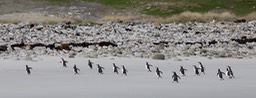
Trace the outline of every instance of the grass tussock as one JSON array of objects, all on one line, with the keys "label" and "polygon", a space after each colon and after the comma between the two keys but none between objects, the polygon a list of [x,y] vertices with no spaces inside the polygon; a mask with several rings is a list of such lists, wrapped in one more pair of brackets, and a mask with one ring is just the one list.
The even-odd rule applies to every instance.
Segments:
[{"label": "grass tussock", "polygon": [[113,16],[106,16],[100,19],[100,21],[115,21],[119,20],[128,21],[133,21],[150,22],[158,24],[161,23],[179,22],[189,22],[187,21],[196,22],[209,22],[213,20],[220,21],[233,21],[237,19],[239,19],[254,20],[256,19],[256,12],[254,13],[249,14],[244,16],[236,16],[235,14],[228,12],[217,13],[215,12],[209,12],[205,13],[193,12],[185,11],[187,12],[182,12],[181,14],[177,14],[169,17],[165,17],[151,16],[146,15],[136,16]]},{"label": "grass tussock", "polygon": [[132,15],[108,15],[106,16],[105,16],[98,20],[99,21],[104,21],[102,22],[107,21],[121,21],[119,20],[124,21],[130,21],[135,20],[139,17],[135,15],[136,16]]},{"label": "grass tussock", "polygon": [[247,15],[242,17],[243,19],[252,20],[256,20],[256,12],[252,12],[254,13],[251,13]]},{"label": "grass tussock", "polygon": [[53,15],[48,15],[41,13],[11,13],[13,14],[9,14],[1,15],[0,18],[0,22],[3,23],[19,23],[23,22],[38,23],[53,24],[54,24],[67,21],[73,21],[69,19],[65,19],[57,17]]},{"label": "grass tussock", "polygon": [[170,21],[170,22],[173,21],[182,22],[191,21],[195,21],[206,22],[214,20],[221,21],[231,21],[236,19],[237,17],[237,16],[229,12],[216,13],[214,12],[201,13],[195,12],[190,12],[186,11],[188,12],[184,12],[180,14],[174,15],[171,17],[166,18],[167,22]]}]

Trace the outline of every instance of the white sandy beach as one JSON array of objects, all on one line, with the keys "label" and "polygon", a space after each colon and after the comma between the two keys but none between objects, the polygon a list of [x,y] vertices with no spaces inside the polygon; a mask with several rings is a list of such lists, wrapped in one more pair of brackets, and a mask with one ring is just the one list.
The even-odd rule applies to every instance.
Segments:
[{"label": "white sandy beach", "polygon": [[[186,58],[182,57],[182,61],[176,61],[172,59],[166,60],[156,60],[141,58],[114,58],[108,57],[104,58],[90,59],[94,64],[94,69],[89,69],[88,64],[88,58],[65,58],[68,62],[68,67],[66,68],[62,67],[61,61],[60,57],[41,57],[36,61],[19,61],[10,59],[6,60],[0,60],[0,73],[1,81],[0,85],[1,89],[0,96],[2,98],[189,98],[215,98],[219,97],[224,98],[251,98],[255,96],[256,84],[255,86],[256,80],[255,76],[256,72],[255,59],[242,59],[220,58],[209,59],[200,57],[194,57]],[[236,78],[232,79],[228,79],[225,75],[224,78],[226,80],[221,80],[216,76],[218,67],[224,72],[227,65],[231,66]],[[112,63],[116,63],[117,66],[125,65],[128,70],[128,75],[126,76],[119,74],[114,74],[112,68]],[[202,74],[199,76],[194,75],[192,65],[195,65],[199,66],[198,61],[202,62],[206,69],[206,75]],[[176,71],[181,78],[180,83],[172,83],[172,71]],[[97,69],[95,64],[99,64],[105,68],[103,75],[97,73]],[[155,67],[159,67],[163,73],[162,78],[158,78],[155,74]],[[186,72],[187,76],[181,76],[179,69],[180,65],[189,70]],[[148,62],[154,66],[152,68],[153,72],[148,72],[145,68],[145,62]],[[73,68],[74,63],[81,70],[79,75],[74,75]],[[26,74],[25,67],[26,64],[33,68],[31,75]]]}]

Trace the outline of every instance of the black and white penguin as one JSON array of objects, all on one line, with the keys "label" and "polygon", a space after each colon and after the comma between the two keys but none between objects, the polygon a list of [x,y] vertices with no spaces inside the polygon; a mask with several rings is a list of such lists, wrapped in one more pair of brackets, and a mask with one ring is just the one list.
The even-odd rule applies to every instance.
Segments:
[{"label": "black and white penguin", "polygon": [[67,67],[67,64],[65,64],[69,62],[63,59],[65,58],[61,58],[62,60],[63,67]]},{"label": "black and white penguin", "polygon": [[186,71],[188,70],[182,67],[184,66],[180,66],[180,71],[183,76],[186,76],[185,71]]},{"label": "black and white penguin", "polygon": [[225,74],[223,71],[222,73],[220,69],[218,69],[217,75],[220,79],[221,80],[225,80],[223,78],[223,74]]},{"label": "black and white penguin", "polygon": [[231,79],[232,77],[231,73],[229,69],[230,68],[226,68],[226,73],[225,73],[228,78]]},{"label": "black and white penguin", "polygon": [[156,67],[156,75],[159,77],[157,78],[162,78],[161,75],[162,74],[164,73],[158,69],[160,68]]},{"label": "black and white penguin", "polygon": [[99,74],[103,74],[103,71],[104,67],[102,67],[98,64],[97,63],[98,68],[98,72]]},{"label": "black and white penguin", "polygon": [[27,64],[26,66],[26,70],[27,74],[29,74],[30,76],[31,72],[30,70],[33,68],[31,66],[30,68]]},{"label": "black and white penguin", "polygon": [[81,70],[75,66],[77,65],[74,65],[73,69],[75,73],[76,74],[80,74],[77,72]]},{"label": "black and white penguin", "polygon": [[128,70],[126,69],[124,65],[122,65],[122,73],[125,75],[127,75]]},{"label": "black and white penguin", "polygon": [[201,62],[197,62],[200,64],[200,67],[199,67],[201,71],[201,73],[204,73],[205,75],[205,67],[203,66]]},{"label": "black and white penguin", "polygon": [[89,60],[88,61],[88,65],[90,69],[93,69],[93,65],[92,64],[94,63]]},{"label": "black and white penguin", "polygon": [[197,76],[201,75],[199,73],[199,69],[201,68],[199,68],[194,65],[193,64],[194,68],[194,72]]},{"label": "black and white penguin", "polygon": [[227,68],[229,71],[231,77],[234,78],[235,78],[232,70],[230,66],[227,66]]},{"label": "black and white penguin", "polygon": [[150,68],[152,66],[154,65],[152,65],[147,62],[146,63],[146,70],[147,68],[148,72],[152,72]]},{"label": "black and white penguin", "polygon": [[116,63],[113,63],[113,69],[114,73],[118,74],[118,70],[121,69],[119,67],[114,64]]},{"label": "black and white penguin", "polygon": [[173,72],[173,77],[172,75],[173,81],[173,82],[177,82],[178,84],[178,79],[182,79],[175,73],[177,72]]}]

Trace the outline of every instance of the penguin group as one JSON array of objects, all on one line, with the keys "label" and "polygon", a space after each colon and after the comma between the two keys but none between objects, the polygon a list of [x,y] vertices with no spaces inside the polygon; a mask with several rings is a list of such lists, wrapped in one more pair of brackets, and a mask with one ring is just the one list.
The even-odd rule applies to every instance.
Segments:
[{"label": "penguin group", "polygon": [[[230,79],[235,78],[233,72],[231,68],[231,66],[227,66],[226,71],[227,72],[222,72],[221,69],[218,69],[217,72],[217,76],[221,79],[219,80],[224,80],[223,75],[225,75]],[[199,67],[195,66],[197,65],[192,65],[194,69],[194,73],[196,76],[200,76],[200,73],[205,74],[206,74],[205,71],[206,68],[203,66],[202,62],[197,62],[199,63]],[[119,70],[121,70],[122,74],[126,76],[127,76],[128,71],[124,65],[120,65],[122,66],[121,68],[114,63],[113,64],[113,73],[115,74],[119,74]],[[95,63],[89,60],[88,61],[88,67],[91,69],[93,69],[93,66],[96,65],[97,65],[97,68],[98,74],[104,74],[104,72],[102,72],[106,69],[98,64],[93,64]],[[173,82],[179,83],[179,79],[181,79],[181,77],[174,71],[172,71],[173,75],[171,77],[173,80]],[[159,67],[155,67],[155,72],[157,76],[157,78],[162,78],[162,76],[161,76],[163,73],[160,69]],[[186,71],[188,71],[187,69],[182,66],[181,65],[179,70],[181,75],[184,77],[186,76]],[[151,67],[153,67],[153,65],[148,62],[146,62],[145,67],[146,65],[146,69],[148,72],[152,72]],[[76,64],[74,64],[73,68],[74,74],[79,74],[80,69],[78,68]],[[68,67],[67,65],[68,61],[63,58],[61,58],[62,66],[66,68]],[[32,67],[26,65],[26,71],[29,76],[30,76]]]},{"label": "penguin group", "polygon": [[224,80],[223,75],[225,75],[230,79],[235,78],[233,74],[233,72],[230,66],[227,66],[225,74],[224,72],[222,72],[219,68],[217,74],[217,76],[221,79],[219,80]]},{"label": "penguin group", "polygon": [[[222,80],[224,80],[223,75],[226,75],[229,79],[234,78],[235,78],[233,74],[233,72],[230,66],[227,66],[226,71],[227,69],[226,73],[222,72],[219,68],[217,74],[217,76]],[[192,65],[194,69],[194,73],[196,76],[200,76],[201,72],[202,74],[206,74],[205,72],[206,68],[203,66],[202,62],[198,62],[199,64],[198,68],[196,65]],[[172,78],[173,78],[173,82],[174,82],[178,83],[181,78],[175,71],[171,72],[173,73]],[[179,70],[182,76],[186,76],[186,71],[188,71],[187,69],[182,66],[181,65]],[[155,67],[156,69],[156,74],[158,78],[162,78],[161,74],[163,74],[163,72],[158,68],[160,67]],[[147,61],[146,64],[146,69],[148,72],[152,72],[151,69],[151,68],[153,65],[148,63]]]}]

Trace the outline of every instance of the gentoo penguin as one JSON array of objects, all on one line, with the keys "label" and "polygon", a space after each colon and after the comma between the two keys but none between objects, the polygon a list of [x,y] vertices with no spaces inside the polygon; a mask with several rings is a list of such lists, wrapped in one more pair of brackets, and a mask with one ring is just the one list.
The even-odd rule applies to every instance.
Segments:
[{"label": "gentoo penguin", "polygon": [[114,73],[118,74],[118,69],[121,69],[119,67],[114,64],[116,63],[113,63],[113,69]]},{"label": "gentoo penguin", "polygon": [[90,69],[93,69],[93,65],[92,64],[94,63],[89,60],[88,61],[88,67],[89,65]]},{"label": "gentoo penguin", "polygon": [[103,71],[104,67],[102,67],[98,64],[97,63],[98,69],[98,73],[103,74]]},{"label": "gentoo penguin", "polygon": [[146,70],[147,68],[148,72],[152,72],[150,68],[152,66],[154,65],[152,65],[147,62],[146,63]]},{"label": "gentoo penguin", "polygon": [[223,75],[221,75],[226,73],[220,71],[220,69],[218,69],[217,76],[221,79],[219,80],[224,80],[223,77]]},{"label": "gentoo penguin", "polygon": [[205,68],[202,64],[201,62],[197,62],[200,64],[200,67],[199,67],[201,71],[201,72],[205,74]]},{"label": "gentoo penguin", "polygon": [[81,70],[75,66],[77,65],[74,65],[73,69],[75,73],[76,74],[80,74],[77,72]]},{"label": "gentoo penguin", "polygon": [[225,72],[226,76],[229,76],[227,77],[231,79],[232,77],[231,73],[229,69],[230,68],[226,68],[226,74]]},{"label": "gentoo penguin", "polygon": [[67,67],[66,63],[67,63],[69,62],[63,59],[65,58],[60,58],[62,59],[63,67]]},{"label": "gentoo penguin", "polygon": [[29,71],[33,68],[31,66],[30,68],[27,64],[26,67],[27,74],[31,74],[31,71]]},{"label": "gentoo penguin", "polygon": [[173,72],[173,77],[172,75],[173,81],[174,83],[176,81],[178,84],[178,78],[181,79],[176,73],[177,72]]},{"label": "gentoo penguin", "polygon": [[124,65],[122,65],[122,73],[125,75],[127,75],[128,70],[126,69]]},{"label": "gentoo penguin", "polygon": [[227,66],[228,69],[230,73],[230,76],[233,78],[235,78],[232,70],[230,66]]},{"label": "gentoo penguin", "polygon": [[184,66],[180,66],[180,71],[183,76],[187,76],[184,74],[186,73],[184,72],[188,70],[182,67]]},{"label": "gentoo penguin", "polygon": [[162,73],[163,75],[162,70],[161,72],[157,66],[156,69],[156,76],[157,74],[158,78],[162,78],[161,75]]},{"label": "gentoo penguin", "polygon": [[201,68],[199,68],[194,65],[192,66],[194,66],[194,70],[195,74],[199,76],[200,74],[199,73],[199,69]]}]

